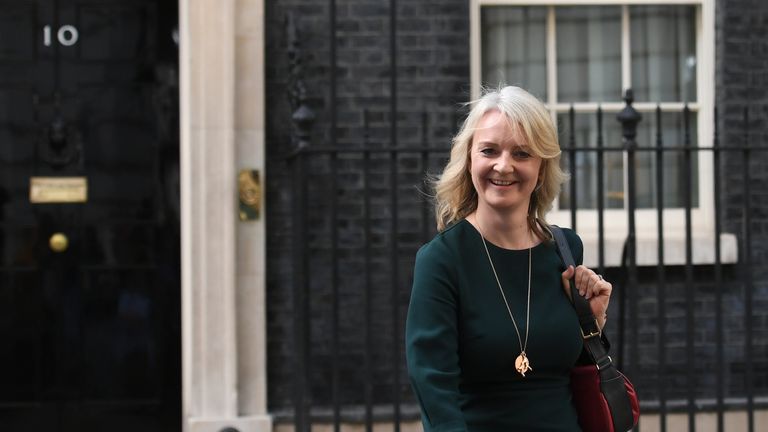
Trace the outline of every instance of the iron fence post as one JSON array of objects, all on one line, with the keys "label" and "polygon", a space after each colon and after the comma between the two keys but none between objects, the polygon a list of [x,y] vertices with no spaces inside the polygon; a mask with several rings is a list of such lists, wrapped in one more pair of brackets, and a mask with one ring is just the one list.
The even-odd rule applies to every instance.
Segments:
[{"label": "iron fence post", "polygon": [[309,146],[312,126],[316,116],[307,103],[306,88],[303,79],[303,64],[298,31],[292,14],[287,14],[286,19],[288,42],[288,55],[290,63],[289,84],[288,90],[292,113],[291,143],[293,147],[293,156],[287,160],[293,169],[293,218],[292,222],[294,267],[295,271],[293,291],[294,323],[294,431],[307,432],[311,429],[310,407],[311,403],[309,370],[310,344],[308,267],[305,225],[306,189],[307,185],[304,152]]},{"label": "iron fence post", "polygon": [[750,173],[750,141],[751,137],[749,107],[745,105],[743,113],[743,140],[742,163],[743,170],[742,179],[742,213],[741,217],[742,229],[742,250],[740,258],[741,272],[744,290],[744,342],[745,386],[747,414],[747,432],[754,432],[755,428],[754,413],[755,406],[754,399],[754,390],[755,368],[753,363],[754,353],[753,338],[754,326],[753,317],[754,287],[752,277],[752,226],[752,209],[750,205],[751,194]]},{"label": "iron fence post", "polygon": [[[628,264],[627,269],[627,282],[621,297],[621,306],[629,295],[629,318],[631,322],[636,322],[636,306],[635,297],[637,284],[636,253],[636,228],[635,221],[636,199],[636,167],[635,160],[637,145],[636,139],[638,123],[642,120],[642,116],[632,106],[634,99],[632,90],[627,88],[624,98],[626,105],[617,115],[617,120],[622,124],[622,138],[623,146],[627,155],[627,194],[628,234],[626,244],[626,252]],[[630,364],[634,368],[637,355],[637,343],[632,343],[630,347],[629,358],[633,360]],[[623,327],[620,332],[620,340],[618,352],[621,359],[623,352]],[[621,319],[625,321],[624,310],[622,310]],[[637,329],[635,325],[631,327]]]}]

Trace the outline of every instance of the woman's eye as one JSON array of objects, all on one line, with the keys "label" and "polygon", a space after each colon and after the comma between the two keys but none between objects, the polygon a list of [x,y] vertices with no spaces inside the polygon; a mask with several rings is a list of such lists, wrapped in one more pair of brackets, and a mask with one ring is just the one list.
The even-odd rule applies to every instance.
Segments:
[{"label": "woman's eye", "polygon": [[494,154],[494,150],[490,148],[483,148],[485,149],[481,149],[480,152],[485,155],[490,155]]},{"label": "woman's eye", "polygon": [[522,159],[526,159],[531,157],[530,153],[527,152],[522,150],[518,150],[512,153],[515,158]]}]

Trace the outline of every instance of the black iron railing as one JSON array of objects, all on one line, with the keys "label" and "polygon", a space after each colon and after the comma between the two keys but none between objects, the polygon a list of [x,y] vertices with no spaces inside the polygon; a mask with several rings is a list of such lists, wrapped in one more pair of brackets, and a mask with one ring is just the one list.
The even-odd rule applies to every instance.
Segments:
[{"label": "black iron railing", "polygon": [[[596,169],[602,169],[605,154],[619,152],[626,154],[629,234],[622,268],[605,268],[604,206],[598,198],[595,210],[598,223],[598,269],[613,276],[616,282],[613,318],[622,323],[614,332],[614,350],[628,374],[636,381],[644,410],[660,414],[662,430],[666,430],[666,416],[673,412],[687,412],[690,430],[695,430],[697,412],[717,412],[719,430],[723,430],[725,411],[736,408],[746,410],[753,429],[755,407],[765,405],[755,396],[768,394],[766,371],[755,369],[756,355],[767,347],[754,345],[752,257],[750,159],[767,151],[768,147],[722,146],[716,129],[712,146],[695,146],[690,141],[690,109],[683,110],[685,132],[682,143],[664,143],[658,126],[655,146],[636,146],[630,127],[625,130],[623,143],[605,142],[600,130],[606,119],[603,110],[596,111],[595,124],[598,131],[595,146],[568,138],[563,160],[574,164],[576,153],[596,153]],[[302,138],[310,136],[297,119],[297,150],[288,159],[294,174],[294,326],[294,407],[277,415],[279,420],[294,420],[299,430],[308,430],[310,422],[361,422],[371,431],[374,421],[389,421],[397,431],[401,422],[418,418],[418,410],[405,377],[402,332],[415,250],[435,234],[432,211],[424,181],[426,174],[439,172],[448,155],[447,144],[432,148],[422,131],[422,145],[404,148],[372,141],[367,131],[359,148],[341,148],[311,144]],[[656,163],[655,177],[658,261],[654,266],[639,269],[635,257],[634,188],[635,154],[650,151]],[[715,261],[702,267],[693,260],[692,183],[694,158],[709,151],[713,156],[715,224],[712,234]],[[671,151],[682,155],[682,176],[687,179],[683,187],[685,260],[683,265],[665,266],[665,182],[663,162]],[[722,167],[725,157],[730,165],[740,161],[742,169],[740,218],[728,220],[741,245],[738,264],[721,264],[723,198]],[[742,333],[743,356],[725,355],[725,334]],[[714,338],[702,346],[699,332],[703,319],[713,319]],[[570,212],[575,222],[580,189],[572,175]],[[655,292],[655,310],[638,310],[648,291]],[[724,297],[743,300],[743,311],[730,311]],[[661,123],[661,107],[647,114],[647,121]],[[682,316],[671,314],[670,296],[676,296],[674,307],[685,309]],[[653,341],[643,341],[639,330],[653,328]],[[702,294],[714,304],[712,310],[701,309]],[[597,197],[604,195],[602,176],[597,176]],[[714,384],[701,386],[705,373],[714,377]],[[420,114],[423,132],[429,128],[425,113]],[[363,114],[364,130],[369,130],[369,112]],[[743,321],[734,325],[733,317],[743,313]],[[631,98],[627,98],[627,113],[631,114]],[[566,127],[561,136],[574,136]]]},{"label": "black iron railing", "polygon": [[[753,235],[754,226],[763,227],[764,221],[753,216],[761,195],[752,188],[751,160],[768,156],[768,148],[752,140],[748,108],[739,121],[729,120],[743,131],[743,137],[723,142],[718,126],[726,122],[715,113],[715,130],[711,143],[693,140],[692,113],[687,106],[681,111],[683,135],[673,143],[662,136],[662,107],[643,113],[642,123],[656,125],[653,145],[638,145],[635,138],[638,124],[630,93],[620,115],[623,140],[610,138],[603,130],[614,124],[614,114],[598,108],[593,116],[594,143],[576,137],[576,111],[571,107],[560,126],[564,167],[575,172],[580,155],[595,158],[595,184],[582,184],[576,174],[562,190],[567,191],[571,224],[578,232],[577,213],[594,210],[596,222],[597,270],[615,280],[609,334],[614,342],[612,350],[625,371],[636,383],[644,412],[658,413],[662,432],[670,413],[686,413],[691,431],[696,430],[697,412],[715,412],[719,431],[723,431],[725,412],[735,409],[747,411],[749,430],[754,431],[754,409],[768,406],[768,376],[765,340],[752,338],[768,326],[755,318],[754,301],[767,297],[761,290],[768,276],[752,263],[762,250],[754,246],[765,238]],[[303,83],[303,66],[293,20],[289,20],[293,146],[286,159],[294,182],[290,185],[293,279],[292,306],[291,381],[269,385],[293,385],[291,403],[278,402],[273,412],[277,421],[294,423],[298,431],[308,431],[312,422],[332,423],[338,432],[343,421],[361,423],[371,432],[375,421],[388,421],[397,432],[402,422],[417,419],[419,412],[405,375],[402,335],[414,256],[419,246],[436,234],[426,175],[440,172],[448,157],[449,141],[433,142],[431,131],[441,128],[456,131],[456,117],[444,125],[430,123],[429,112],[401,111],[396,97],[389,97],[387,134],[373,134],[372,113],[363,109],[360,141],[341,146],[337,134],[335,0],[330,0],[330,76],[326,135],[311,133],[315,117]],[[623,154],[626,180],[627,237],[620,267],[607,264],[606,187],[603,176],[607,155]],[[653,180],[657,257],[655,265],[637,265],[637,157],[655,161]],[[682,231],[684,258],[682,264],[667,265],[665,226],[669,179],[662,168],[672,154],[680,160],[677,173],[683,184],[677,191],[684,219]],[[700,198],[695,204],[691,197],[711,193],[714,204],[713,263],[695,264],[693,208],[703,204]],[[397,95],[398,87],[395,0],[390,0],[390,95]],[[713,191],[694,190],[693,180],[703,154],[712,154]],[[722,263],[721,233],[735,233],[739,244],[738,263]],[[409,124],[418,123],[418,143],[399,141],[399,118],[410,115]],[[581,196],[594,186],[594,206],[587,206]]]}]

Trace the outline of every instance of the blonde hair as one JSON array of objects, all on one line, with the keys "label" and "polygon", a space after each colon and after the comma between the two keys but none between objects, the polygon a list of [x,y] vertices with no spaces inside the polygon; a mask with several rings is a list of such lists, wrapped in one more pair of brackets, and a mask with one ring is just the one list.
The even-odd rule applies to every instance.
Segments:
[{"label": "blonde hair", "polygon": [[507,120],[516,127],[533,155],[542,158],[540,173],[542,180],[541,185],[532,193],[528,214],[528,222],[531,230],[544,240],[552,237],[537,224],[537,218],[542,226],[546,227],[545,214],[551,209],[553,200],[559,192],[561,184],[567,180],[568,175],[560,169],[560,149],[556,128],[546,107],[536,98],[521,88],[513,86],[508,86],[492,91],[485,91],[480,99],[468,103],[471,108],[457,135],[453,138],[450,158],[442,173],[433,183],[435,194],[435,209],[438,232],[466,217],[476,209],[478,197],[472,181],[469,169],[471,148],[473,136],[479,122],[485,113],[496,110],[504,114]]}]

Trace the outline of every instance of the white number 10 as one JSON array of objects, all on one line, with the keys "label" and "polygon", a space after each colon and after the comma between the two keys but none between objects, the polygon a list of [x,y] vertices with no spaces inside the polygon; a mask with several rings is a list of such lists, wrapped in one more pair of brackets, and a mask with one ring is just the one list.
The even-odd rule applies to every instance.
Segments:
[{"label": "white number 10", "polygon": [[[63,25],[58,29],[57,36],[58,42],[62,45],[67,46],[71,46],[76,44],[79,38],[78,30],[73,25]],[[43,30],[43,41],[45,46],[51,46],[51,25],[46,25]]]}]

